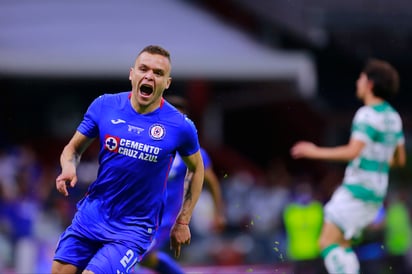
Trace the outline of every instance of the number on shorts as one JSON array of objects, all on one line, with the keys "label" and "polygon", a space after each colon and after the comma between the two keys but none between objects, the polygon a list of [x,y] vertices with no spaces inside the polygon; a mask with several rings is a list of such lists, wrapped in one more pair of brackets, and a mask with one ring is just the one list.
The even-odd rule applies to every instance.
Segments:
[{"label": "number on shorts", "polygon": [[120,260],[120,264],[121,263],[123,267],[127,268],[128,262],[129,264],[132,259],[134,255],[134,252],[133,251],[129,249],[126,253],[126,255]]}]

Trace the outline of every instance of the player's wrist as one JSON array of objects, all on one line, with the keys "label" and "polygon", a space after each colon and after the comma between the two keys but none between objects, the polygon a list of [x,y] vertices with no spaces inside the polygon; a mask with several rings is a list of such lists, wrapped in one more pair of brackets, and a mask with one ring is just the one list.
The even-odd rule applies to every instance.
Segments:
[{"label": "player's wrist", "polygon": [[181,221],[177,221],[174,223],[181,225],[189,225],[189,223]]}]

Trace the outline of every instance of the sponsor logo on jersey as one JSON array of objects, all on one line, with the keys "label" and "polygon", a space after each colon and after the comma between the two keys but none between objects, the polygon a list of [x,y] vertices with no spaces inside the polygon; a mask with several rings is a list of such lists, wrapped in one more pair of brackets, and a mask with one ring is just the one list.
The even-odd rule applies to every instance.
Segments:
[{"label": "sponsor logo on jersey", "polygon": [[113,152],[118,152],[119,142],[120,142],[120,138],[118,137],[107,135],[105,137],[105,149],[106,149]]},{"label": "sponsor logo on jersey", "polygon": [[150,128],[149,130],[149,134],[151,138],[155,140],[159,140],[163,139],[166,133],[166,131],[163,125],[159,124],[153,124]]},{"label": "sponsor logo on jersey", "polygon": [[132,133],[140,134],[143,130],[144,132],[144,129],[136,126],[128,125],[128,131]]},{"label": "sponsor logo on jersey", "polygon": [[127,139],[122,138],[115,136],[110,135],[106,135],[104,145],[105,149],[111,152],[121,154],[125,156],[145,161],[153,162],[157,162],[157,158],[162,148],[146,144]]}]

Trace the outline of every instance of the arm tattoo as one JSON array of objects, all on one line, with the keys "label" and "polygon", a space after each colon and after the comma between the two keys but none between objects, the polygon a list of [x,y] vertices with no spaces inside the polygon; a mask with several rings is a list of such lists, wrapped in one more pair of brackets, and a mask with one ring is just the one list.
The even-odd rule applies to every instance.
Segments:
[{"label": "arm tattoo", "polygon": [[192,200],[191,184],[189,184],[186,191],[185,196],[185,201]]}]

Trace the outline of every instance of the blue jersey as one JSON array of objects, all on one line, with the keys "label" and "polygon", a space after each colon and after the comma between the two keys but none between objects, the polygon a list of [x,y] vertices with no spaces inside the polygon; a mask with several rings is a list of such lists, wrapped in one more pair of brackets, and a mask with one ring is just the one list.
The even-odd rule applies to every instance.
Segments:
[{"label": "blue jersey", "polygon": [[[184,188],[184,179],[186,174],[187,168],[179,154],[177,154],[173,162],[171,171],[170,172],[167,184],[167,197],[164,210],[163,216],[161,221],[161,225],[155,237],[155,242],[152,248],[153,249],[161,248],[164,244],[169,243],[170,230],[174,224],[183,202]],[[199,148],[203,159],[205,169],[211,167],[211,161],[209,156],[203,148]]]},{"label": "blue jersey", "polygon": [[100,143],[99,160],[99,167],[97,178],[89,187],[87,194],[78,204],[78,209],[72,223],[71,228],[86,237],[97,240],[109,240],[139,242],[147,243],[150,238],[157,228],[163,208],[166,195],[166,183],[173,160],[177,152],[182,155],[187,156],[191,155],[199,150],[199,146],[196,128],[192,122],[167,102],[163,100],[160,108],[150,113],[140,114],[133,109],[130,102],[130,91],[116,94],[108,94],[98,97],[89,107],[77,130],[89,138],[99,138]]}]

